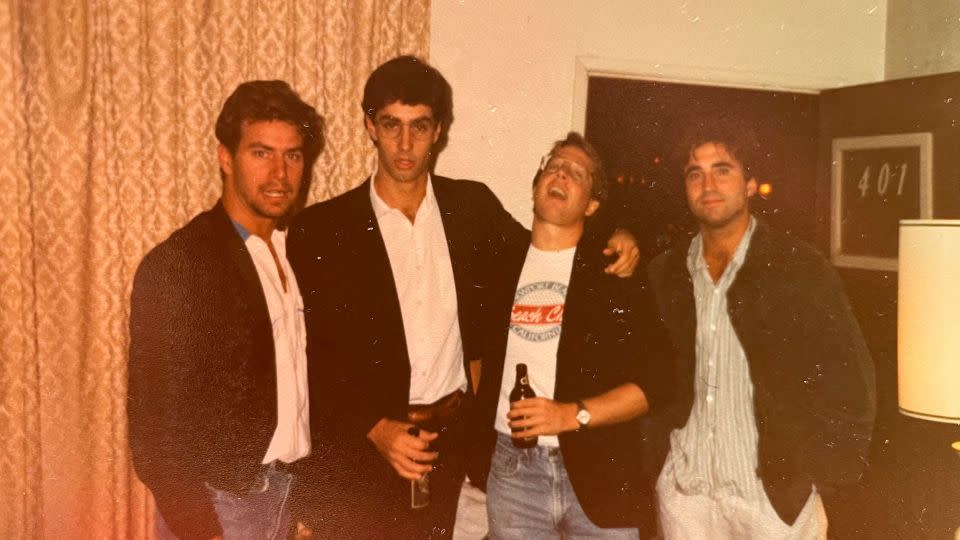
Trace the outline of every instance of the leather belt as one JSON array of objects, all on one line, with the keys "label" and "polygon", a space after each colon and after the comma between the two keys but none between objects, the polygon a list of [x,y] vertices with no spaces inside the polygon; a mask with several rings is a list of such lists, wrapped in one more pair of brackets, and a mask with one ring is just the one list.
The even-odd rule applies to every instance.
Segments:
[{"label": "leather belt", "polygon": [[459,416],[460,410],[463,404],[465,395],[463,391],[458,390],[430,404],[422,405],[409,405],[406,415],[406,420],[411,423],[428,429],[432,426],[444,425],[455,419]]}]

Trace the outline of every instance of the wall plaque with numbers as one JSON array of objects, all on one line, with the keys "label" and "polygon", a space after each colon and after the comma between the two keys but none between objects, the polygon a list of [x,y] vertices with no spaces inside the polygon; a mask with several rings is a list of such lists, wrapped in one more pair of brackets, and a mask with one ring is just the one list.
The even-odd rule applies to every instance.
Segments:
[{"label": "wall plaque with numbers", "polygon": [[834,265],[896,272],[898,252],[898,227],[900,219],[932,218],[932,133],[903,134],[833,139],[832,148],[831,254]]}]

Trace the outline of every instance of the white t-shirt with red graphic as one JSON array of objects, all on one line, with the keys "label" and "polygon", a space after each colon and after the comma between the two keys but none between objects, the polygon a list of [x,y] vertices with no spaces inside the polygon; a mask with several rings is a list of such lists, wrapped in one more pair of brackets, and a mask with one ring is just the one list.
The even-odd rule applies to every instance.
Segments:
[{"label": "white t-shirt with red graphic", "polygon": [[[530,245],[516,290],[507,345],[497,414],[495,420],[495,427],[498,432],[511,434],[506,415],[509,410],[509,395],[516,382],[516,365],[524,362],[527,366],[529,383],[537,396],[553,399],[556,377],[556,361],[566,295],[576,249],[575,247],[557,251],[542,251]],[[540,436],[537,444],[545,446],[560,446],[557,436]]]}]

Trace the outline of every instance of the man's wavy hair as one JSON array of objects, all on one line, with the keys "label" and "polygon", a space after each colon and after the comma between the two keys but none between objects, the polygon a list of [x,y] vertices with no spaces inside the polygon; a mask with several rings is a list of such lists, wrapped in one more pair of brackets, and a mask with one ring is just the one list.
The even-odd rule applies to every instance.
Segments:
[{"label": "man's wavy hair", "polygon": [[760,154],[760,144],[753,126],[739,118],[719,113],[714,113],[697,117],[684,129],[679,142],[671,156],[674,168],[683,177],[684,170],[695,149],[705,144],[712,143],[722,145],[742,165],[745,179],[757,176],[756,168]]},{"label": "man's wavy hair", "polygon": [[217,140],[228,149],[231,154],[235,154],[242,134],[242,127],[245,123],[277,120],[287,122],[295,126],[303,139],[303,149],[304,165],[302,192],[306,193],[311,182],[313,165],[324,147],[324,120],[312,106],[303,101],[287,82],[279,80],[257,80],[241,83],[226,100],[216,122],[215,132]]}]

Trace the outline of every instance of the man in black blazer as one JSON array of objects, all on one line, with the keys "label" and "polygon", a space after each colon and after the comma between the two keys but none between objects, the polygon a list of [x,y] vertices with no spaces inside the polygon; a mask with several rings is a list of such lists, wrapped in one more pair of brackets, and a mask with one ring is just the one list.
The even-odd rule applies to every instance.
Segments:
[{"label": "man in black blazer", "polygon": [[[506,247],[526,234],[484,184],[453,180],[429,174],[451,118],[451,95],[448,83],[438,71],[413,56],[400,56],[375,69],[366,83],[362,105],[366,129],[378,152],[377,171],[356,189],[305,210],[290,227],[289,254],[303,291],[308,333],[315,454],[304,500],[313,505],[309,521],[315,535],[324,538],[450,538],[465,467],[464,419],[479,369],[481,329],[485,321],[488,283]],[[636,252],[632,242],[629,251],[610,270],[616,272],[635,266]],[[429,485],[429,503],[424,496],[424,477]]]},{"label": "man in black blazer", "polygon": [[867,462],[876,409],[875,367],[836,270],[810,245],[772,228],[750,214],[750,199],[757,191],[755,163],[762,148],[750,125],[731,114],[715,113],[698,117],[676,148],[677,170],[682,176],[687,202],[699,230],[687,245],[676,246],[652,260],[649,269],[651,286],[678,357],[676,399],[651,417],[652,461],[661,469],[656,487],[663,538],[784,538],[827,539],[828,520],[823,502],[839,487],[859,481]]},{"label": "man in black blazer", "polygon": [[128,410],[131,453],[137,473],[152,492],[158,505],[157,530],[159,538],[199,539],[218,538],[285,538],[290,530],[289,494],[292,481],[291,464],[311,452],[302,302],[294,275],[285,257],[285,235],[276,225],[295,205],[323,144],[321,117],[283,81],[254,81],[241,84],[225,103],[217,121],[218,157],[223,183],[222,199],[211,209],[198,215],[145,256],[136,273],[131,301]]},{"label": "man in black blazer", "polygon": [[[572,132],[545,156],[533,186],[534,216],[531,239],[503,256],[501,284],[491,302],[497,318],[484,355],[484,369],[478,393],[470,474],[473,482],[486,487],[490,537],[496,539],[591,537],[596,538],[636,538],[643,513],[651,506],[651,485],[643,475],[641,464],[643,432],[638,417],[662,401],[668,389],[662,378],[673,370],[668,364],[669,343],[646,287],[605,275],[596,236],[590,231],[589,220],[606,196],[606,185],[599,155],[581,135]],[[516,379],[514,372],[517,365],[525,364],[527,378],[538,397],[509,401]],[[523,439],[534,446],[521,449]]]}]

